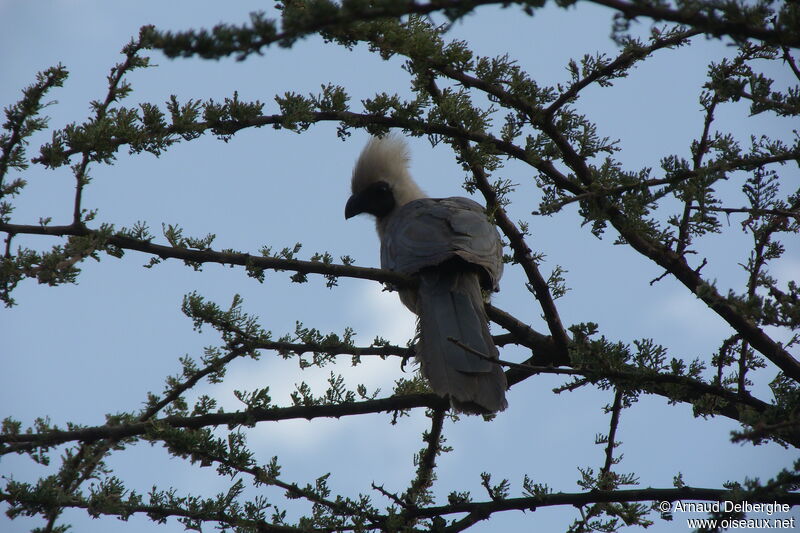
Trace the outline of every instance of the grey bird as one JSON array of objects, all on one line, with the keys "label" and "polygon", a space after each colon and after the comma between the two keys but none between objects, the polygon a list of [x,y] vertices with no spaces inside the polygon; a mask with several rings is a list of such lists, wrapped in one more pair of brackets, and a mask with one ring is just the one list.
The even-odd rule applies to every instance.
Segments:
[{"label": "grey bird", "polygon": [[484,292],[496,290],[503,270],[501,241],[496,229],[478,203],[464,197],[428,198],[409,175],[407,146],[403,139],[391,136],[370,139],[352,171],[352,192],[345,209],[346,220],[363,212],[374,216],[381,245],[381,267],[418,278],[418,288],[398,290],[402,303],[418,316],[416,354],[421,370],[434,392],[449,399],[455,411],[473,414],[489,414],[504,410],[508,406],[504,395],[508,385],[502,368],[491,360],[499,357],[490,333],[484,305]]}]

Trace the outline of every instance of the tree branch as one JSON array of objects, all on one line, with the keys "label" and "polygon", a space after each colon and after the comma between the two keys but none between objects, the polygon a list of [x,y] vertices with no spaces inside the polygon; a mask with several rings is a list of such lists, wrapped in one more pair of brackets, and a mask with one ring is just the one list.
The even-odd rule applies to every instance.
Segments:
[{"label": "tree branch", "polygon": [[[381,269],[308,261],[270,257],[254,256],[246,253],[224,252],[165,246],[119,234],[115,234],[105,239],[107,244],[126,250],[135,250],[165,259],[170,258],[199,263],[213,263],[235,265],[273,270],[288,270],[298,272],[367,279],[400,286],[414,285],[415,281],[408,276]],[[15,234],[62,236],[102,236],[98,231],[72,225],[64,226],[23,225],[0,223],[0,231]]]},{"label": "tree branch", "polygon": [[424,439],[427,445],[421,453],[418,459],[418,466],[416,475],[409,488],[404,494],[402,499],[405,509],[416,507],[420,501],[425,501],[424,495],[432,485],[435,478],[434,471],[436,464],[436,458],[440,453],[442,442],[442,432],[447,409],[436,409],[431,415],[431,429],[424,434]]},{"label": "tree branch", "polygon": [[[704,120],[702,133],[699,142],[695,145],[693,142],[693,156],[692,160],[693,166],[692,171],[697,173],[702,166],[703,159],[707,153],[710,147],[709,137],[710,127],[714,119],[714,112],[719,101],[717,93],[715,93],[707,103],[703,98],[702,102],[706,112]],[[694,197],[686,190],[684,201],[684,207],[682,216],[679,225],[679,233],[676,245],[676,250],[678,254],[684,254],[690,241],[689,229],[690,227],[690,218],[694,200]]]},{"label": "tree branch", "polygon": [[[655,488],[609,491],[594,491],[579,493],[553,493],[541,496],[507,499],[483,502],[468,502],[423,508],[413,511],[416,517],[427,518],[457,513],[472,513],[487,518],[495,512],[514,510],[529,510],[534,511],[539,508],[562,505],[580,506],[595,503],[661,501],[673,502],[678,500],[715,501],[738,500],[736,493],[723,489],[684,487],[673,489],[659,489]],[[793,506],[800,505],[800,493],[789,493],[780,495],[748,496],[749,502],[773,502],[789,504]]]},{"label": "tree branch", "polygon": [[614,457],[613,453],[616,446],[615,440],[619,422],[620,415],[622,408],[623,391],[618,388],[615,391],[614,401],[611,411],[612,416],[610,420],[608,436],[608,442],[605,451],[605,461],[601,471],[605,476],[609,474],[614,463]]},{"label": "tree branch", "polygon": [[485,308],[490,319],[510,332],[514,337],[518,343],[523,345],[532,350],[533,356],[528,361],[536,365],[543,365],[554,364],[558,359],[559,354],[551,336],[547,336],[538,332],[512,315],[490,304],[486,304]]},{"label": "tree branch", "polygon": [[790,52],[789,48],[783,45],[782,50],[782,57],[786,63],[787,63],[797,79],[800,81],[800,70]]},{"label": "tree branch", "polygon": [[[329,405],[302,406],[249,409],[231,413],[215,413],[191,417],[171,416],[149,422],[145,421],[129,424],[96,426],[67,431],[55,430],[43,433],[33,433],[0,435],[0,455],[31,450],[36,447],[57,445],[73,441],[90,443],[103,439],[119,440],[132,437],[157,438],[157,434],[151,437],[146,436],[161,424],[174,428],[197,429],[212,426],[229,425],[251,425],[256,422],[337,417],[424,407],[435,409],[444,409],[449,405],[447,400],[433,394],[415,394],[358,402]],[[526,364],[515,364],[507,374],[510,387],[529,376],[541,373],[569,375],[583,375],[594,381],[606,379],[621,388],[641,389],[673,400],[691,402],[705,395],[715,396],[722,401],[713,412],[744,423],[747,418],[740,409],[748,407],[762,414],[773,407],[749,394],[743,395],[684,376],[652,372],[575,369],[530,366]],[[800,448],[800,435],[784,439]]]},{"label": "tree branch", "polygon": [[[672,9],[661,4],[638,2],[627,2],[623,0],[588,0],[589,2],[608,7],[617,11],[628,19],[644,17],[659,21],[668,21],[700,29],[705,33],[716,37],[729,36],[736,40],[755,39],[774,46],[800,47],[800,33],[788,27],[777,27],[771,30],[765,26],[756,26],[736,20],[726,20],[715,13],[704,14],[698,9],[689,8],[680,10]],[[717,4],[711,4],[710,10],[716,10]]]},{"label": "tree branch", "polygon": [[207,512],[201,509],[191,509],[174,506],[156,505],[148,505],[120,501],[109,507],[105,508],[93,501],[73,496],[67,497],[54,494],[49,494],[46,498],[38,494],[24,497],[18,494],[13,495],[0,492],[0,501],[5,501],[13,504],[18,502],[39,507],[49,507],[83,509],[89,510],[99,515],[126,517],[132,514],[146,514],[153,517],[168,517],[187,518],[204,522],[212,522],[249,528],[260,533],[330,533],[357,529],[356,527],[318,528],[300,528],[270,523],[263,520],[248,520],[218,511]]},{"label": "tree branch", "polygon": [[694,29],[678,33],[665,39],[659,39],[649,46],[624,51],[616,58],[603,67],[596,70],[587,76],[574,83],[544,110],[544,114],[551,117],[563,106],[577,97],[580,91],[602,79],[613,75],[618,71],[624,71],[637,62],[643,60],[653,52],[662,49],[678,45],[697,35],[704,33],[700,30]]},{"label": "tree branch", "polygon": [[[206,30],[176,33],[158,31],[145,27],[148,45],[160,49],[169,57],[200,55],[204,58],[215,59],[236,54],[239,61],[254,53],[261,53],[262,48],[277,43],[283,47],[290,47],[297,40],[308,35],[351,26],[357,23],[386,18],[396,18],[410,14],[423,15],[442,11],[452,22],[472,12],[478,6],[496,4],[517,4],[528,10],[541,7],[541,2],[529,0],[506,1],[494,0],[472,0],[466,3],[461,0],[433,0],[427,4],[411,0],[399,0],[375,6],[361,4],[337,6],[333,5],[323,12],[313,12],[299,2],[293,3],[284,8],[283,27],[279,32],[275,22],[264,18],[261,14],[251,14],[252,24],[239,27],[219,25],[210,32]],[[715,14],[704,14],[696,10],[677,10],[665,6],[618,0],[588,0],[591,2],[611,8],[627,18],[646,17],[657,21],[664,20],[690,26],[705,33],[719,37],[728,36],[737,39],[754,38],[769,44],[796,48],[800,46],[800,36],[789,28],[757,26],[723,18]]]},{"label": "tree branch", "polygon": [[[736,492],[724,489],[683,487],[672,489],[660,489],[656,488],[610,491],[594,491],[578,493],[554,493],[532,497],[501,499],[483,502],[466,502],[440,506],[433,506],[407,510],[408,515],[413,518],[434,518],[459,513],[466,513],[475,518],[472,523],[489,517],[494,513],[513,510],[534,511],[539,508],[565,505],[580,506],[595,503],[628,502],[721,501],[740,501],[740,496]],[[242,520],[216,511],[212,516],[182,508],[147,505],[128,505],[121,501],[111,509],[99,508],[82,499],[57,497],[46,498],[32,497],[21,500],[18,496],[0,492],[0,501],[15,502],[19,501],[34,505],[49,505],[69,508],[94,509],[99,515],[126,516],[136,513],[145,513],[156,516],[165,516],[187,517],[205,521],[244,525],[265,533],[298,533],[302,531],[321,533],[356,529],[348,526],[344,527],[313,529],[302,529],[260,521]],[[777,494],[747,494],[747,501],[751,503],[777,503],[795,506],[800,505],[800,494],[796,493]],[[460,531],[462,528],[449,531]]]},{"label": "tree branch", "polygon": [[[392,345],[380,346],[351,346],[343,343],[336,345],[313,343],[295,343],[280,341],[257,341],[245,341],[248,347],[254,349],[274,350],[283,353],[289,352],[300,354],[311,352],[333,355],[376,356],[382,357],[391,356],[397,356],[405,358],[413,357],[416,353],[413,348]],[[501,342],[508,341],[513,344],[514,339],[506,339],[495,336],[494,339]]]},{"label": "tree branch", "polygon": [[[90,443],[103,439],[119,440],[132,437],[145,436],[153,432],[153,438],[157,440],[158,426],[165,425],[173,428],[196,429],[212,426],[223,426],[251,425],[257,422],[297,419],[334,418],[423,407],[434,409],[446,409],[449,405],[448,401],[434,394],[414,394],[373,400],[340,404],[247,409],[243,411],[228,413],[213,413],[190,417],[170,416],[152,421],[142,421],[130,424],[97,426],[67,431],[53,431],[37,434],[0,435],[0,443],[17,443],[36,446],[52,446],[72,441]],[[24,451],[22,447],[9,446],[0,452],[2,454]]]},{"label": "tree branch", "polygon": [[[534,165],[543,164],[543,168],[549,169],[544,162],[537,161],[523,149],[510,142],[499,139],[484,132],[476,132],[453,126],[432,122],[374,113],[359,113],[343,110],[337,111],[310,111],[302,117],[307,123],[328,122],[337,122],[354,127],[365,128],[371,125],[400,128],[412,133],[421,133],[466,139],[475,142],[495,146],[498,150]],[[283,114],[272,114],[237,120],[225,120],[194,122],[190,125],[170,125],[158,133],[159,137],[189,133],[196,134],[210,130],[216,134],[232,135],[246,128],[269,126],[292,127],[291,123],[287,123],[287,116]],[[115,150],[122,146],[131,144],[135,141],[141,145],[146,139],[135,139],[123,136],[103,138],[103,150]],[[66,158],[85,152],[93,152],[97,149],[91,144],[77,146],[69,146],[60,153]],[[42,156],[32,159],[33,163],[47,164],[47,160]]]},{"label": "tree branch", "polygon": [[[584,192],[552,203],[548,205],[548,212],[554,212],[569,204],[595,198],[608,197],[614,197],[630,191],[665,185],[675,185],[687,180],[695,178],[702,174],[708,174],[749,169],[775,163],[783,163],[800,159],[800,151],[789,151],[784,153],[761,157],[746,157],[732,160],[716,162],[696,170],[688,170],[676,172],[674,176],[643,181],[639,183],[623,185]],[[535,210],[534,214],[539,214]]]},{"label": "tree branch", "polygon": [[743,207],[741,208],[723,208],[693,206],[692,210],[701,210],[715,212],[719,212],[727,214],[742,213],[746,213],[752,217],[756,217],[768,215],[773,215],[781,217],[800,218],[800,211],[796,210],[770,209],[760,209]]}]

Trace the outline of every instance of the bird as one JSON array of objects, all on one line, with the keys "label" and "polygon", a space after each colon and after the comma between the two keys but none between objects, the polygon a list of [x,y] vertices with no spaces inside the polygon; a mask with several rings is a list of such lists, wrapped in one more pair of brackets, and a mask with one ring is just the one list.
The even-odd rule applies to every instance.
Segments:
[{"label": "bird", "polygon": [[400,301],[417,316],[416,355],[421,371],[435,394],[448,399],[455,412],[487,415],[502,411],[507,407],[505,374],[497,361],[499,354],[491,336],[484,304],[490,292],[498,290],[503,269],[501,237],[479,203],[464,197],[429,198],[410,176],[408,148],[404,138],[390,134],[369,139],[353,169],[350,195],[345,208],[345,220],[360,214],[373,215],[380,244],[381,268],[411,276],[418,281],[416,288],[398,288]]}]

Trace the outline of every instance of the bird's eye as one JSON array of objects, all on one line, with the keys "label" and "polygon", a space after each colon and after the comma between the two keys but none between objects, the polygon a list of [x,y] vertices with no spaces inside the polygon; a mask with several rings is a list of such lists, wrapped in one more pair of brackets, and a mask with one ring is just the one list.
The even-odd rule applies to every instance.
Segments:
[{"label": "bird's eye", "polygon": [[377,183],[377,190],[381,192],[388,192],[390,189],[389,184],[383,181],[381,181]]}]

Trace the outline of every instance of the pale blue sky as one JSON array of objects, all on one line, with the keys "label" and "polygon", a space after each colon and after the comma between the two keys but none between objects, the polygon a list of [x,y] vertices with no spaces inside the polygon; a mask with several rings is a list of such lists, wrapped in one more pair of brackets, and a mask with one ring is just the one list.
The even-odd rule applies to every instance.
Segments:
[{"label": "pale blue sky", "polygon": [[[0,310],[0,417],[11,415],[27,424],[46,414],[56,423],[101,424],[105,413],[138,409],[149,391],[160,392],[165,375],[178,372],[178,356],[199,356],[203,347],[218,341],[212,333],[197,334],[179,310],[182,295],[194,290],[226,307],[235,293],[275,336],[294,330],[295,319],[326,332],[353,326],[362,345],[379,335],[404,344],[413,332],[413,317],[375,282],[344,280],[331,292],[317,276],[304,285],[289,284],[287,273],[270,273],[262,286],[237,269],[208,265],[201,274],[172,261],[144,270],[148,257],[130,251],[122,261],[104,256],[100,264],[87,262],[77,285],[52,288],[25,282],[16,290],[17,308]],[[98,221],[128,226],[142,219],[157,233],[163,223],[180,223],[191,236],[216,233],[215,249],[233,248],[254,253],[264,244],[277,249],[303,241],[303,259],[321,250],[354,257],[361,266],[378,266],[378,244],[371,221],[363,217],[345,222],[343,215],[352,165],[367,137],[358,131],[345,143],[336,138],[334,124],[321,124],[302,135],[266,128],[243,131],[227,144],[208,137],[175,146],[159,158],[120,151],[115,166],[93,166],[84,206],[99,209]],[[71,72],[65,86],[50,93],[57,103],[47,109],[53,128],[88,117],[89,101],[105,95],[105,78],[123,46],[145,23],[176,30],[246,20],[248,12],[264,8],[264,2],[176,2],[26,1],[0,0],[0,105],[12,104],[37,72],[60,62]],[[647,284],[662,272],[631,250],[596,239],[578,224],[574,206],[552,218],[532,218],[532,246],[546,254],[545,274],[557,263],[567,269],[568,294],[558,303],[565,324],[595,320],[608,338],[624,341],[652,337],[669,348],[671,357],[706,358],[730,329],[675,281]],[[540,375],[509,391],[509,409],[489,425],[474,417],[444,428],[453,452],[440,457],[436,491],[440,498],[453,490],[471,490],[475,500],[486,500],[478,475],[484,470],[509,479],[517,496],[524,473],[558,491],[577,492],[578,466],[602,466],[603,448],[593,444],[594,436],[607,431],[608,417],[600,413],[612,394],[587,390],[555,396],[549,391],[564,380]],[[410,94],[400,60],[385,62],[360,47],[351,53],[309,37],[289,51],[275,48],[245,61],[170,60],[152,52],[156,68],[138,71],[129,78],[135,91],[125,103],[163,102],[170,96],[220,100],[238,91],[242,99],[260,99],[275,113],[274,95],[290,91],[309,93],[330,82],[347,86],[355,110],[360,100],[381,91]],[[674,152],[688,158],[689,143],[703,128],[697,100],[709,59],[734,50],[701,36],[693,47],[660,54],[609,89],[588,89],[578,108],[598,123],[599,134],[622,140],[620,158],[629,170],[658,165],[659,158]],[[250,445],[264,463],[278,454],[286,480],[302,485],[329,471],[332,490],[347,497],[369,492],[372,480],[400,493],[414,474],[412,459],[428,421],[420,412],[392,427],[387,415],[260,425],[250,432]],[[727,480],[770,476],[797,455],[772,444],[755,448],[729,444],[729,432],[738,427],[726,419],[696,420],[686,404],[671,408],[658,396],[644,399],[623,413],[618,438],[624,458],[617,471],[639,473],[642,487],[669,487],[677,471],[693,486],[718,487]],[[582,5],[569,11],[548,9],[529,19],[517,9],[484,8],[453,27],[451,37],[467,39],[481,56],[509,53],[542,85],[568,81],[566,61],[597,50],[615,54],[609,10]],[[295,364],[265,354],[260,361],[237,361],[230,366],[225,384],[199,386],[196,393],[214,394],[228,411],[240,408],[231,391],[268,386],[281,404],[299,381],[322,384],[331,370],[387,392],[401,373],[398,360],[378,361],[353,369],[345,357],[335,367],[301,373]],[[140,445],[113,456],[110,462],[132,489],[145,492],[153,485],[208,495],[224,490],[228,481],[169,457],[162,448]],[[74,182],[67,168],[49,172],[36,165],[24,174],[29,184],[17,201],[13,222],[34,223],[42,216],[53,216],[53,225],[69,222]],[[412,139],[412,173],[431,196],[461,195],[462,174],[447,147]],[[705,270],[725,290],[742,282],[747,241],[733,216],[724,236],[707,239],[710,263]],[[574,510],[549,508],[530,513],[504,512],[474,531],[563,530],[576,515]],[[542,331],[546,329],[517,269],[508,268],[494,302]],[[720,128],[731,128],[744,142],[751,133],[790,131],[792,124],[768,116],[745,120],[746,109],[724,105],[717,114]],[[174,519],[161,530],[140,516],[127,525],[112,519],[90,520],[78,512],[66,514],[79,531],[182,531]],[[511,164],[500,174],[521,185],[512,218],[529,218],[539,199],[528,169]],[[0,474],[33,481],[46,470],[20,457],[3,457]],[[800,270],[796,238],[774,274],[785,282]],[[39,520],[9,520],[0,515],[0,530],[17,533],[39,525]],[[15,243],[41,248],[56,240],[16,238]],[[501,357],[519,362],[527,356],[521,349],[504,349]],[[656,523],[657,530],[686,531],[685,523]],[[724,185],[737,207],[739,182]],[[763,394],[773,371],[759,376],[757,390]],[[782,169],[787,181],[797,183],[797,167]],[[31,154],[48,138],[41,134],[32,140]],[[282,490],[266,490],[282,506]]]}]

